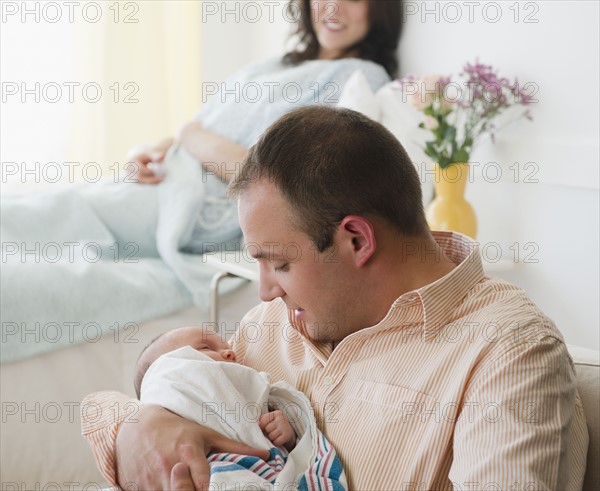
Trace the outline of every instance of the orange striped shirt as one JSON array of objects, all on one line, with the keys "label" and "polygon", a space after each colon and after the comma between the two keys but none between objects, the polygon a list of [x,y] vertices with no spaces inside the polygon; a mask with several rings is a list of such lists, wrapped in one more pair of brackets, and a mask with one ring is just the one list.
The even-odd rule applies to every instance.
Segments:
[{"label": "orange striped shirt", "polygon": [[[451,233],[434,233],[437,242],[458,266],[440,280],[399,297],[381,322],[345,337],[334,349],[330,344],[316,344],[302,335],[302,327],[280,299],[259,305],[246,315],[232,343],[239,361],[255,369],[270,372],[272,381],[285,380],[302,390],[312,402],[319,427],[335,447],[346,470],[351,490],[414,490],[431,489],[454,490],[505,490],[580,489],[583,484],[588,438],[572,362],[559,331],[522,290],[502,280],[485,277],[478,248],[468,238]],[[91,445],[101,471],[114,486],[114,445],[119,422],[112,416],[91,425],[82,420],[83,433]],[[96,393],[83,400],[103,408],[130,400],[119,393]]]}]

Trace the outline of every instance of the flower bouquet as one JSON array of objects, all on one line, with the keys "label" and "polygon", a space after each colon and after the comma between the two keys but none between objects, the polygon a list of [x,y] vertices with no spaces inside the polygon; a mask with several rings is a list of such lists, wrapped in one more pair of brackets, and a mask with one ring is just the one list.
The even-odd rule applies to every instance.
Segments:
[{"label": "flower bouquet", "polygon": [[525,84],[522,88],[516,79],[512,81],[499,75],[491,66],[482,64],[477,61],[473,64],[466,63],[457,81],[445,76],[430,75],[417,79],[411,76],[399,81],[404,99],[424,114],[419,127],[430,132],[432,138],[425,142],[424,152],[435,162],[435,187],[436,197],[425,211],[431,229],[459,231],[475,238],[477,231],[477,221],[473,207],[463,198],[469,170],[468,162],[476,144],[484,134],[488,133],[493,141],[497,131],[496,122],[499,116],[509,109],[519,105],[524,109],[515,119],[522,117],[530,119],[529,105],[535,101],[530,89],[536,90],[535,84]]},{"label": "flower bouquet", "polygon": [[424,117],[419,127],[431,132],[433,137],[425,143],[424,152],[443,168],[453,163],[467,163],[475,145],[482,135],[489,133],[493,142],[496,130],[495,122],[497,117],[511,107],[520,106],[526,108],[515,119],[522,117],[531,118],[528,106],[534,101],[532,92],[536,90],[535,84],[529,83],[521,87],[516,79],[512,82],[505,78],[501,78],[491,66],[477,62],[466,64],[458,80],[453,80],[449,77],[436,75],[428,75],[418,79],[412,76],[407,77],[399,81],[404,94],[410,104],[423,113]]}]

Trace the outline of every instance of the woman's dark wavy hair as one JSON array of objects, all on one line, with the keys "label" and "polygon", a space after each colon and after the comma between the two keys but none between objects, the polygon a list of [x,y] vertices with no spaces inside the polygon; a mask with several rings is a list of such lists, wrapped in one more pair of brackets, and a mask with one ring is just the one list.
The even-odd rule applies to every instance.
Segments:
[{"label": "woman's dark wavy hair", "polygon": [[[369,22],[370,26],[367,36],[358,43],[345,49],[346,53],[358,51],[357,57],[375,62],[383,66],[392,79],[397,75],[398,65],[396,52],[402,29],[402,6],[403,0],[369,0],[368,4],[369,12]],[[310,0],[290,0],[288,8],[291,18],[296,14],[299,2],[301,14],[295,34],[299,36],[299,42],[295,49],[285,55],[283,59],[284,63],[293,65],[304,61],[317,59],[320,47],[312,23]]]}]

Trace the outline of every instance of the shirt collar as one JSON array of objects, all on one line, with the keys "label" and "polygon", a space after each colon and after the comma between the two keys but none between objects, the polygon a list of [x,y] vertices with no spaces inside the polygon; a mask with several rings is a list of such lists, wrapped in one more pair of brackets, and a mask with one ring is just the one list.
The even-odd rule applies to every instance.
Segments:
[{"label": "shirt collar", "polygon": [[323,365],[325,365],[333,350],[333,346],[332,343],[315,342],[309,338],[306,334],[305,326],[303,322],[297,320],[294,310],[288,310],[288,318],[292,327],[305,345],[319,361]]},{"label": "shirt collar", "polygon": [[436,281],[416,290],[420,298],[424,312],[424,341],[430,340],[437,335],[440,330],[449,323],[455,310],[462,302],[474,285],[480,282],[485,276],[478,243],[466,236],[453,232],[433,232],[434,238],[444,252],[458,266],[449,273]]},{"label": "shirt collar", "polygon": [[473,287],[485,277],[478,243],[465,235],[449,231],[433,231],[432,236],[438,245],[449,259],[457,265],[452,271],[434,282],[400,296],[392,305],[384,319],[371,329],[387,329],[392,328],[418,326],[422,331],[423,340],[428,341],[436,337],[440,330],[449,323],[455,310]]},{"label": "shirt collar", "polygon": [[[433,231],[432,236],[448,258],[458,265],[452,271],[436,281],[418,289],[403,294],[394,302],[386,315],[379,323],[367,330],[377,330],[415,325],[423,326],[423,340],[428,341],[434,338],[438,333],[450,320],[454,311],[473,287],[485,277],[482,261],[477,242],[464,235],[455,232]],[[308,338],[303,331],[303,324],[297,321],[293,311],[289,311],[289,317],[291,324],[321,363],[325,364],[333,349],[331,343],[316,343]],[[354,334],[365,333],[364,329]]]}]

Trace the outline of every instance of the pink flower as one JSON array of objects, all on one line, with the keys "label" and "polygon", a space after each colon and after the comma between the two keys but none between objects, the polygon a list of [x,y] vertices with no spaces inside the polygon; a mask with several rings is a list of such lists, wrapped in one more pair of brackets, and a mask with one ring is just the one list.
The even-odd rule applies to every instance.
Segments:
[{"label": "pink flower", "polygon": [[432,105],[432,100],[429,100],[421,91],[417,91],[409,96],[408,100],[411,105],[417,109],[420,110],[424,109]]},{"label": "pink flower", "polygon": [[420,81],[422,89],[428,93],[435,92],[436,95],[441,93],[443,77],[437,74],[430,74],[422,77]]},{"label": "pink flower", "polygon": [[431,106],[435,100],[439,100],[441,94],[446,81],[446,79],[436,74],[431,74],[422,77],[415,82],[416,88],[416,92],[412,93],[409,98],[409,103],[419,110],[421,110]]},{"label": "pink flower", "polygon": [[450,97],[445,93],[443,93],[440,100],[440,110],[444,112],[449,112],[455,108],[457,104],[457,100]]},{"label": "pink flower", "polygon": [[439,126],[438,120],[434,117],[430,116],[424,116],[423,124],[425,129],[430,130],[434,130],[438,128]]}]

